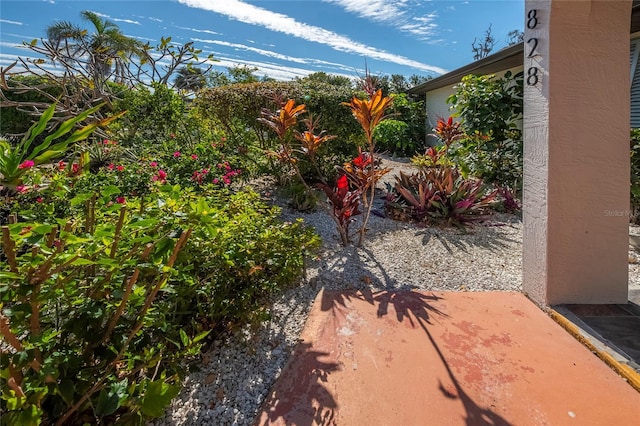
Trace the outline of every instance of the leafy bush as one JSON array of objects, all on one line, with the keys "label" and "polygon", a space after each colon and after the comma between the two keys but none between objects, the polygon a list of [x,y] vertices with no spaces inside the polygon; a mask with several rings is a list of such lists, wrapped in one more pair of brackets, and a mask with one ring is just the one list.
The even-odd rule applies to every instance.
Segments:
[{"label": "leafy bush", "polygon": [[425,100],[415,100],[409,97],[404,93],[395,93],[389,96],[393,99],[392,114],[395,119],[403,121],[407,124],[407,135],[410,142],[410,146],[408,150],[402,154],[407,155],[411,155],[418,151],[425,149],[426,145],[425,123],[427,122],[427,118],[426,109],[424,104]]},{"label": "leafy bush", "polygon": [[124,206],[109,203],[117,188],[107,186],[100,195],[82,194],[72,200],[72,204],[87,204],[85,214],[77,220],[61,220],[54,224],[20,223],[2,228],[2,248],[5,259],[0,274],[3,278],[2,293],[1,334],[11,349],[3,352],[1,358],[2,402],[3,420],[9,424],[32,425],[44,423],[74,424],[124,422],[139,424],[145,419],[160,416],[164,408],[178,392],[183,371],[180,364],[184,357],[197,354],[206,332],[192,338],[164,318],[161,311],[155,308],[169,277],[174,273],[174,262],[192,230],[181,231],[173,217],[168,220],[158,215],[140,216]]},{"label": "leafy bush", "polygon": [[403,155],[407,155],[415,152],[415,147],[409,137],[407,123],[399,120],[389,119],[380,123],[376,128],[374,132],[374,138],[376,141],[377,149],[381,151],[388,151],[394,154]]},{"label": "leafy bush", "polygon": [[[74,219],[60,219],[45,223],[17,223],[3,228],[2,253],[2,336],[14,348],[1,356],[2,411],[9,424],[33,424],[60,421],[66,424],[125,422],[140,424],[146,419],[159,416],[179,389],[185,358],[197,354],[202,340],[211,329],[217,334],[266,317],[266,303],[273,294],[297,281],[303,273],[305,256],[319,245],[319,238],[301,223],[281,223],[277,209],[267,207],[255,193],[216,191],[202,193],[206,198],[178,185],[155,188],[144,206],[137,197],[125,197],[119,188],[106,182],[89,192],[81,192],[69,201]],[[44,193],[52,203],[34,203],[40,206],[55,203],[56,198],[68,196],[64,191]]]},{"label": "leafy bush", "polygon": [[[5,96],[9,104],[15,102],[16,106],[2,108],[2,118],[0,121],[0,135],[7,136],[12,136],[23,135],[27,130],[37,119],[17,106],[21,103],[31,103],[50,104],[63,92],[62,88],[49,78],[41,75],[24,76],[20,75],[13,75],[7,81],[8,90],[3,90],[3,96]],[[20,91],[23,86],[32,87],[37,87],[39,91],[31,90]]]},{"label": "leafy bush", "polygon": [[523,152],[522,133],[516,124],[522,115],[523,103],[522,99],[523,87],[522,73],[513,75],[508,71],[503,78],[497,79],[492,75],[479,76],[471,75],[465,76],[457,86],[457,91],[446,100],[458,111],[454,114],[462,119],[462,125],[467,136],[449,149],[449,156],[466,172],[482,179],[489,183],[496,183],[501,186],[522,188],[522,156]]},{"label": "leafy bush", "polygon": [[190,195],[186,197],[178,187],[173,187],[170,191],[165,190],[162,195],[167,207],[172,204],[171,200],[178,198],[186,199],[186,203],[176,203],[174,207],[168,208],[167,214],[185,213],[190,216],[199,217],[204,226],[196,228],[176,263],[177,273],[171,279],[172,292],[167,295],[167,301],[173,310],[171,314],[177,322],[189,327],[194,333],[204,330],[225,331],[246,323],[256,323],[264,318],[267,313],[265,302],[280,290],[297,282],[303,273],[305,257],[319,246],[319,238],[299,220],[293,223],[283,223],[278,219],[279,209],[265,205],[255,192],[240,192],[232,194],[224,190],[207,193],[207,199]]}]

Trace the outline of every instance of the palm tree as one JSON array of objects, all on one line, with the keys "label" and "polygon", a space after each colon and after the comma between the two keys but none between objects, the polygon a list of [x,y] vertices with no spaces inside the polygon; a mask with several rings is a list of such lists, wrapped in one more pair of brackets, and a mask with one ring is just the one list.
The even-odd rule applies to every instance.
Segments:
[{"label": "palm tree", "polygon": [[177,70],[177,74],[175,79],[174,84],[177,89],[189,92],[196,92],[203,88],[206,84],[206,78],[201,68],[189,66],[183,66]]},{"label": "palm tree", "polygon": [[127,60],[130,55],[146,56],[145,44],[123,34],[117,24],[90,11],[81,11],[82,18],[92,24],[94,32],[90,33],[88,29],[83,29],[67,21],[56,22],[47,28],[47,38],[56,52],[57,57],[52,59],[62,62],[73,61],[81,65],[93,80],[96,88],[101,89],[111,74],[113,69],[115,69],[116,78],[123,78]]}]

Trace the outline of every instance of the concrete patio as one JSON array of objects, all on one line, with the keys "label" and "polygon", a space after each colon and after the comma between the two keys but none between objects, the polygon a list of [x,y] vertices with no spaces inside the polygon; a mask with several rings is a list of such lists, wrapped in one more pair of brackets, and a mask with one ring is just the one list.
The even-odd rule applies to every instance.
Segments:
[{"label": "concrete patio", "polygon": [[640,425],[640,394],[624,379],[521,293],[478,293],[428,292],[399,291],[361,292],[321,291],[316,299],[298,346],[267,398],[255,424],[264,425],[627,425]]}]

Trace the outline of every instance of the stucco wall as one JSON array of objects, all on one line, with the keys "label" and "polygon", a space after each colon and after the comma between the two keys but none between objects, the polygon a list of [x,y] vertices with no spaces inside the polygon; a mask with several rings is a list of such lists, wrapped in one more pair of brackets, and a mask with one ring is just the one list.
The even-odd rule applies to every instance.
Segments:
[{"label": "stucco wall", "polygon": [[540,80],[536,84],[525,85],[524,102],[524,121],[523,290],[535,301],[544,305],[571,303],[625,303],[627,299],[628,273],[628,237],[629,175],[628,133],[629,121],[629,29],[631,1],[525,1],[525,11],[537,10],[539,26],[526,31],[525,39],[535,38],[539,40],[536,55],[526,60],[525,67],[537,67]]}]

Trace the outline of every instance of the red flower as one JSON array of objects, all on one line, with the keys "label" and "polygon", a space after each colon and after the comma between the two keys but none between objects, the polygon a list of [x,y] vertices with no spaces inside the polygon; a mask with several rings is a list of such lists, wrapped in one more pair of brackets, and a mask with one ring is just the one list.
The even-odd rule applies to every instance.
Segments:
[{"label": "red flower", "polygon": [[119,165],[116,167],[117,171],[124,171],[124,166],[120,165]]},{"label": "red flower", "polygon": [[126,201],[125,197],[117,197],[116,200],[117,203],[121,204],[125,204],[126,202]]},{"label": "red flower", "polygon": [[62,171],[63,170],[66,168],[66,163],[65,165],[64,161],[59,161],[58,165],[58,169]]},{"label": "red flower", "polygon": [[151,161],[150,163],[150,167],[155,168],[158,166],[158,163],[154,161]]},{"label": "red flower", "polygon": [[36,200],[36,202],[41,203],[43,202],[43,198],[41,197],[37,197]]},{"label": "red flower", "polygon": [[368,165],[371,163],[371,158],[367,152],[363,152],[359,155],[353,160],[353,164],[358,168],[363,169]]},{"label": "red flower", "polygon": [[75,174],[79,173],[80,169],[79,164],[75,163],[73,163],[72,166],[72,173]]},{"label": "red flower", "polygon": [[108,170],[113,170],[115,169],[115,165],[112,163],[107,166]]},{"label": "red flower", "polygon": [[18,169],[28,169],[34,166],[35,165],[34,161],[30,160],[26,160],[18,166]]},{"label": "red flower", "polygon": [[195,154],[192,154],[191,157],[193,160],[197,160],[198,158],[199,157]]},{"label": "red flower", "polygon": [[348,191],[348,180],[346,175],[341,175],[338,179],[336,183],[337,192],[339,197],[344,198],[344,196]]},{"label": "red flower", "polygon": [[180,157],[181,155],[182,154],[178,151],[177,151],[173,153],[173,157],[176,158]]}]

